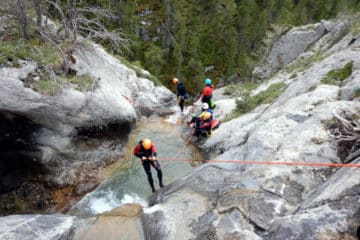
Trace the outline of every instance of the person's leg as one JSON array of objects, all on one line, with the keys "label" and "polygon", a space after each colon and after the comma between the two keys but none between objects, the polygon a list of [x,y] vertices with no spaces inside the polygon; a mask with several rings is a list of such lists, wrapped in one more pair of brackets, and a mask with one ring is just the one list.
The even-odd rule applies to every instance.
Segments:
[{"label": "person's leg", "polygon": [[202,128],[200,128],[200,135],[204,137],[207,137],[207,133],[206,129]]},{"label": "person's leg", "polygon": [[156,159],[155,161],[151,161],[151,165],[156,169],[158,178],[159,180],[159,185],[160,187],[164,187],[162,180],[162,172],[161,167],[158,161]]},{"label": "person's leg", "polygon": [[184,101],[182,98],[179,103],[180,108],[181,112],[183,112],[184,106]]},{"label": "person's leg", "polygon": [[210,107],[210,102],[211,96],[203,96],[202,102],[205,103],[207,103]]},{"label": "person's leg", "polygon": [[152,176],[150,165],[150,161],[146,160],[147,161],[143,161],[143,167],[147,175],[148,179],[148,181],[152,190],[152,192],[155,192],[155,189]]}]

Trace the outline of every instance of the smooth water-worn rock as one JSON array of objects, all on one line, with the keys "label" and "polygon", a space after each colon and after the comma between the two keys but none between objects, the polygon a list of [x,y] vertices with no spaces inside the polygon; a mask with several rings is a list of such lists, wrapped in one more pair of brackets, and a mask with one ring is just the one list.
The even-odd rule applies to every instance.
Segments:
[{"label": "smooth water-worn rock", "polygon": [[[265,165],[244,164],[243,161],[290,163],[341,163],[336,143],[327,126],[334,118],[333,111],[341,109],[354,116],[360,112],[360,102],[350,97],[360,85],[357,83],[360,51],[353,45],[342,44],[351,39],[351,33],[341,32],[349,29],[339,21],[333,23],[327,22],[294,29],[274,44],[273,52],[283,53],[287,56],[280,62],[275,61],[271,54],[267,62],[273,63],[272,69],[278,69],[286,63],[300,64],[302,60],[296,56],[307,50],[308,46],[316,47],[324,55],[300,70],[295,68],[294,72],[281,71],[251,93],[255,95],[267,89],[271,84],[281,82],[286,86],[281,95],[270,104],[259,106],[251,112],[222,124],[201,146],[215,161],[201,167],[192,173],[168,186],[151,199],[154,205],[149,213],[145,210],[142,216],[144,226],[147,232],[158,239],[228,239],[230,232],[233,239],[354,239],[359,224],[360,198],[359,172],[357,168],[340,168],[309,166]],[[339,86],[321,84],[321,79],[334,69],[340,69],[349,62],[353,63],[352,74]],[[218,103],[235,101],[234,97],[224,96],[220,93],[213,96]],[[176,211],[177,207],[186,203],[194,210],[190,213],[186,210]],[[288,40],[295,36],[299,38],[293,44],[303,41],[298,48],[293,47]],[[215,108],[214,115],[220,117],[224,115],[223,110]],[[313,49],[309,49],[308,60],[314,55]],[[181,229],[182,235],[176,235],[176,229]],[[182,223],[185,219],[190,224],[186,226]],[[336,40],[325,36],[338,37]],[[325,35],[326,31],[333,31],[333,36],[329,32]],[[316,44],[322,41],[322,47]]]},{"label": "smooth water-worn rock", "polygon": [[142,211],[142,207],[140,205],[132,204],[126,204],[122,206],[109,212],[103,213],[99,217],[91,219],[91,222],[86,222],[78,227],[74,232],[71,239],[75,240],[79,239],[80,240],[85,239],[89,240],[106,239],[110,240],[113,239],[129,239],[127,240],[136,239],[145,239],[142,233],[142,229],[139,217]]},{"label": "smooth water-worn rock", "polygon": [[305,51],[309,46],[313,44],[325,34],[326,30],[322,24],[315,24],[313,25],[309,25],[298,27],[294,27],[279,39],[273,46],[264,66],[255,68],[253,73],[253,77],[262,79],[270,77],[272,72],[279,70],[280,68],[294,60],[297,56]]},{"label": "smooth water-worn rock", "polygon": [[[0,162],[4,166],[1,170],[0,193],[11,191],[17,187],[14,183],[20,183],[36,179],[45,180],[48,184],[56,187],[85,184],[74,189],[76,196],[80,196],[95,187],[101,178],[101,169],[108,163],[117,159],[124,153],[128,136],[137,119],[137,113],[143,113],[145,108],[147,114],[153,114],[175,101],[174,94],[162,86],[155,86],[153,82],[145,78],[138,77],[136,72],[122,64],[118,59],[112,56],[99,46],[91,43],[84,45],[79,44],[71,53],[72,63],[70,67],[72,73],[81,76],[87,76],[93,79],[93,86],[82,92],[70,85],[53,95],[44,95],[36,92],[25,83],[25,79],[35,74],[39,66],[36,62],[20,61],[20,68],[6,67],[0,67],[0,121],[5,124],[2,129],[4,137],[0,138],[2,144],[8,149],[4,157]],[[41,169],[41,173],[37,171],[24,171],[24,169]],[[149,73],[143,72],[144,77]]]},{"label": "smooth water-worn rock", "polygon": [[[295,214],[277,219],[271,224],[269,238],[275,239],[355,239],[350,236],[356,236],[356,230],[360,222],[359,206],[360,200],[360,171],[355,168],[344,168],[339,170],[334,174],[325,182],[309,194],[301,205],[299,210]],[[354,162],[355,163],[360,163],[360,159]]]},{"label": "smooth water-worn rock", "polygon": [[39,239],[57,240],[70,239],[72,232],[77,226],[77,219],[74,217],[63,215],[13,215],[5,217],[0,217],[0,239],[7,240],[14,240],[18,239],[27,240],[35,240]]}]

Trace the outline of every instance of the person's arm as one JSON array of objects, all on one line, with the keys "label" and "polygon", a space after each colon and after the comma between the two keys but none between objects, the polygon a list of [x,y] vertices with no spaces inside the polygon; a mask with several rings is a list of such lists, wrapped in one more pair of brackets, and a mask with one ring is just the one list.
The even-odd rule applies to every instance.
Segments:
[{"label": "person's arm", "polygon": [[133,152],[133,154],[137,157],[141,159],[142,157],[140,153],[141,146],[140,148],[139,144],[137,144],[134,149]]},{"label": "person's arm", "polygon": [[181,96],[180,95],[180,91],[181,93],[179,83],[177,86],[177,97]]},{"label": "person's arm", "polygon": [[157,150],[155,145],[153,144],[152,143],[151,149],[152,155],[151,156],[151,160],[156,160],[157,154]]}]

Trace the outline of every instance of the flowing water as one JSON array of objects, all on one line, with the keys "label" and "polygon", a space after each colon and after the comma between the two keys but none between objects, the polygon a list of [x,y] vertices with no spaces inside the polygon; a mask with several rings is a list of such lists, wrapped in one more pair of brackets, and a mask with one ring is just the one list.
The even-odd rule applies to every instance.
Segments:
[{"label": "flowing water", "polygon": [[[143,138],[150,138],[157,147],[158,157],[163,158],[170,158],[176,156],[181,159],[190,159],[189,162],[169,161],[159,161],[163,172],[163,181],[165,185],[169,184],[175,180],[189,173],[198,163],[192,162],[191,160],[201,159],[201,155],[194,146],[188,145],[184,148],[187,139],[183,138],[182,127],[179,121],[184,121],[179,113],[177,113],[165,119],[158,117],[153,117],[142,120],[137,128],[130,138],[128,149],[124,157],[108,168],[106,173],[107,177],[94,191],[88,194],[76,205],[70,210],[70,214],[81,216],[90,216],[104,212],[120,206],[126,203],[138,203],[145,207],[148,205],[146,200],[152,193],[145,173],[140,160],[132,154],[133,149],[137,142]],[[152,173],[156,189],[158,189],[158,181],[156,171],[152,167]]]}]

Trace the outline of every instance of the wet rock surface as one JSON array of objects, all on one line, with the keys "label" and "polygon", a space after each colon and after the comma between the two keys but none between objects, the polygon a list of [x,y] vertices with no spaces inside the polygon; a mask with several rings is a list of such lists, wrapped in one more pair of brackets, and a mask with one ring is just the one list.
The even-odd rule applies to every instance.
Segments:
[{"label": "wet rock surface", "polygon": [[139,217],[142,211],[142,206],[135,204],[126,204],[109,212],[102,214],[96,218],[94,218],[87,222],[85,222],[76,229],[71,239],[77,240],[86,239],[93,240],[100,239],[110,239],[108,240],[117,239],[144,239],[143,235]]},{"label": "wet rock surface", "polygon": [[[42,197],[47,200],[49,195],[60,193],[56,199],[59,205],[56,209],[64,211],[69,208],[64,202],[71,199],[78,199],[96,186],[101,179],[101,171],[106,165],[122,156],[126,148],[129,134],[135,123],[140,107],[146,103],[153,107],[166,106],[173,98],[173,93],[161,86],[155,86],[150,80],[143,78],[138,78],[135,71],[121,64],[120,61],[110,55],[97,45],[79,45],[72,52],[73,63],[71,67],[76,75],[82,76],[86,75],[96,80],[96,87],[81,92],[72,87],[68,86],[55,95],[43,95],[30,88],[26,79],[30,76],[35,76],[39,67],[36,62],[20,61],[18,68],[1,66],[0,71],[0,121],[2,125],[0,141],[1,145],[0,174],[0,194],[12,192],[10,195],[18,194],[16,190],[24,182],[29,181],[47,184]],[[1,208],[0,213],[4,214],[12,211],[8,208]],[[63,194],[63,189],[71,191]],[[13,212],[18,212],[14,207]]]}]

